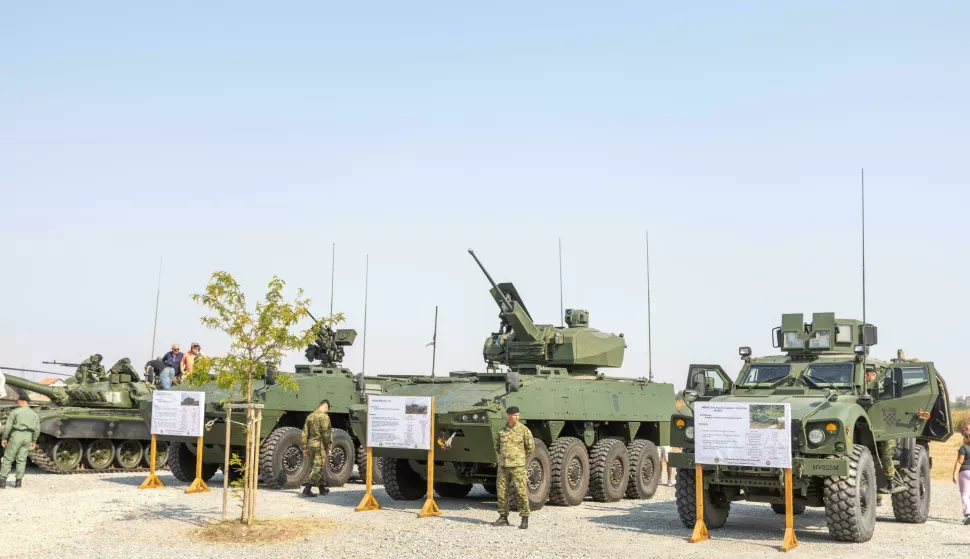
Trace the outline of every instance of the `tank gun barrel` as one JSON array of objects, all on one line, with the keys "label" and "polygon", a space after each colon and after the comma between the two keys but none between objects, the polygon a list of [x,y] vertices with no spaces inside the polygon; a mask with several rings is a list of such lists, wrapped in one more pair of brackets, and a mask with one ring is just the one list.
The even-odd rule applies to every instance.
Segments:
[{"label": "tank gun barrel", "polygon": [[512,312],[512,308],[507,296],[499,287],[487,271],[472,249],[468,249],[469,254],[471,255],[478,265],[492,286],[497,292],[500,295],[502,311],[507,312]]},{"label": "tank gun barrel", "polygon": [[55,402],[61,403],[65,400],[66,395],[52,387],[38,383],[13,375],[5,375],[7,384],[43,395]]}]

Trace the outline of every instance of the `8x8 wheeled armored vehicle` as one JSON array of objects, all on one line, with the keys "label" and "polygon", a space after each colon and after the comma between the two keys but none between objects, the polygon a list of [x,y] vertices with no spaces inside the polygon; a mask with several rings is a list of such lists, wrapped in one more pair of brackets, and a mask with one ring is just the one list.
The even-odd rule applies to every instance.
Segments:
[{"label": "8x8 wheeled armored vehicle", "polygon": [[[674,409],[674,386],[641,379],[608,378],[596,369],[621,366],[625,347],[625,338],[590,328],[586,310],[566,310],[566,328],[535,324],[512,283],[496,284],[482,267],[492,287],[491,294],[500,309],[501,329],[485,339],[484,352],[488,373],[453,373],[447,378],[414,377],[410,382],[389,383],[384,390],[389,395],[434,397],[436,415],[435,490],[444,497],[464,497],[477,482],[494,494],[497,470],[494,438],[506,420],[506,406],[519,406],[521,419],[536,438],[536,449],[526,464],[530,505],[536,509],[548,502],[559,505],[578,505],[589,495],[602,503],[624,498],[649,498],[654,494],[661,474],[657,445],[668,445],[670,415]],[[384,488],[393,499],[414,501],[425,493],[427,464],[425,451],[374,448],[374,455],[383,459]],[[366,406],[354,406],[351,421],[356,433],[366,435]]]},{"label": "8x8 wheeled armored vehicle", "polygon": [[[876,327],[856,320],[837,319],[833,313],[816,313],[811,324],[803,323],[803,314],[783,314],[781,327],[774,330],[775,345],[786,353],[777,356],[753,358],[747,346],[740,349],[744,364],[735,383],[716,365],[692,365],[681,407],[672,418],[671,444],[684,450],[671,456],[671,463],[677,470],[677,508],[684,527],[694,527],[696,513],[693,402],[700,401],[791,404],[794,513],[799,514],[807,507],[824,507],[829,533],[838,541],[867,542],[874,533],[878,495],[891,495],[893,512],[898,522],[921,523],[927,519],[931,494],[929,441],[945,441],[953,434],[946,386],[933,363],[902,358],[886,361],[868,358],[868,348],[876,343]],[[704,518],[708,528],[716,529],[725,524],[733,501],[769,502],[776,513],[785,513],[784,477],[778,469],[704,465]]]}]

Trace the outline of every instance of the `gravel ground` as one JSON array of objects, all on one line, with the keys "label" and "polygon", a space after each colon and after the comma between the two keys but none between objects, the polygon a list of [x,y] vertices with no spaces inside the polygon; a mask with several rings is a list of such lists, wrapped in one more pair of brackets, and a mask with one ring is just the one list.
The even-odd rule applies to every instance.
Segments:
[{"label": "gravel ground", "polygon": [[[577,508],[547,507],[533,514],[529,531],[487,526],[496,517],[494,500],[478,488],[467,499],[436,499],[443,512],[442,518],[416,519],[421,502],[395,502],[379,487],[374,492],[383,510],[358,514],[353,510],[365,492],[362,485],[353,483],[333,491],[328,497],[309,500],[298,497],[298,490],[259,492],[258,517],[324,518],[334,522],[327,531],[286,543],[245,547],[199,541],[192,532],[221,516],[221,474],[211,480],[212,493],[184,495],[185,485],[163,471],[160,477],[167,487],[151,490],[137,490],[144,476],[125,474],[54,476],[30,470],[23,489],[0,492],[3,547],[0,557],[197,557],[206,558],[238,556],[242,552],[275,553],[290,559],[306,557],[391,558],[425,557],[434,558],[519,557],[539,558],[592,557],[646,557],[676,554],[681,557],[706,557],[716,553],[738,556],[776,556],[783,534],[784,516],[774,514],[767,505],[734,503],[727,526],[712,533],[714,539],[700,544],[687,544],[688,533],[677,520],[672,488],[661,487],[653,500],[602,504],[589,501]],[[822,510],[810,509],[796,520],[796,533],[802,545],[796,552],[799,556],[831,556],[850,553],[855,557],[953,557],[970,550],[970,527],[962,526],[958,491],[953,484],[935,480],[930,521],[923,525],[896,524],[888,503],[879,509],[875,538],[867,544],[841,544],[829,539]],[[513,513],[510,518],[515,526],[519,518]]]}]

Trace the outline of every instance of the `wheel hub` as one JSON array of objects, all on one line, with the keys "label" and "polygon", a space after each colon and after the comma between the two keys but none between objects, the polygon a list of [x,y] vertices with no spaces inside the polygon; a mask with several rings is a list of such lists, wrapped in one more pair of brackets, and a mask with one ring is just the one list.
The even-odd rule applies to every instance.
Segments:
[{"label": "wheel hub", "polygon": [[574,457],[569,460],[567,471],[567,481],[570,488],[574,490],[579,488],[582,482],[583,476],[583,469],[581,461],[578,457]]},{"label": "wheel hub", "polygon": [[130,440],[122,443],[119,448],[118,453],[119,462],[125,467],[132,468],[136,467],[140,461],[142,456],[142,449],[140,443]]},{"label": "wheel hub", "polygon": [[303,462],[303,452],[298,445],[291,445],[284,451],[282,459],[282,469],[288,476],[296,474],[302,466]]},{"label": "wheel hub", "polygon": [[543,483],[544,475],[541,465],[537,459],[530,462],[527,474],[528,478],[528,486],[529,492],[534,494],[538,493]]},{"label": "wheel hub", "polygon": [[114,453],[113,447],[109,441],[101,440],[90,443],[89,448],[88,455],[92,463],[92,467],[100,467],[107,466],[110,462]]},{"label": "wheel hub", "polygon": [[863,514],[867,513],[869,506],[870,482],[869,477],[867,473],[863,473],[860,477],[859,492],[859,500],[860,508]]},{"label": "wheel hub", "polygon": [[619,487],[626,476],[626,469],[623,465],[622,460],[617,458],[612,461],[610,469],[610,482],[613,487]]},{"label": "wheel hub", "polygon": [[336,474],[342,472],[347,462],[347,456],[345,450],[341,447],[335,447],[330,452],[329,463],[330,471]]},{"label": "wheel hub", "polygon": [[80,442],[73,440],[61,440],[55,446],[53,452],[53,458],[58,467],[64,470],[72,469],[80,459],[82,451]]},{"label": "wheel hub", "polygon": [[649,486],[655,474],[655,467],[653,460],[647,459],[642,461],[639,474],[641,482],[644,486]]}]

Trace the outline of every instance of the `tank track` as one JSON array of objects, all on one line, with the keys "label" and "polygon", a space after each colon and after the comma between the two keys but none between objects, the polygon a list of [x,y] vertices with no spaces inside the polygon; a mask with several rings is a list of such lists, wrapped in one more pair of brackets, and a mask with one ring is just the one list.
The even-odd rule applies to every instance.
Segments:
[{"label": "tank track", "polygon": [[[150,468],[144,467],[129,469],[114,467],[98,470],[85,469],[83,463],[79,464],[74,470],[64,471],[58,469],[50,457],[46,447],[38,444],[36,448],[28,451],[28,456],[31,462],[44,472],[59,475],[97,474],[116,473],[146,473],[150,471]],[[168,469],[167,465],[160,469]]]}]

